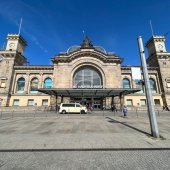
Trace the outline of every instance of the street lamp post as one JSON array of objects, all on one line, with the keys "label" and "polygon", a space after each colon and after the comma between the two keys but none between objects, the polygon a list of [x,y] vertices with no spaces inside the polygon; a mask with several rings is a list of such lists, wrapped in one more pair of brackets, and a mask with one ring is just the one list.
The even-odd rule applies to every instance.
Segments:
[{"label": "street lamp post", "polygon": [[156,116],[154,108],[154,104],[152,94],[151,92],[149,78],[147,68],[145,56],[143,44],[141,35],[140,37],[139,35],[138,40],[139,50],[141,61],[142,68],[144,80],[145,86],[146,95],[148,111],[149,112],[149,116],[151,131],[152,136],[156,138],[160,137],[159,136],[158,128],[157,123]]}]

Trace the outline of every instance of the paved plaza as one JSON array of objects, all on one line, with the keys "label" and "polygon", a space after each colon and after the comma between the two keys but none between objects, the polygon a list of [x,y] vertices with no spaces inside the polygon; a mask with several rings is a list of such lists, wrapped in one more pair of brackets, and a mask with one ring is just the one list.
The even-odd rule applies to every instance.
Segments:
[{"label": "paved plaza", "polygon": [[124,118],[120,112],[115,114],[109,111],[103,112],[95,112],[81,115],[77,114],[70,114],[62,115],[55,113],[46,113],[38,112],[35,116],[33,112],[31,117],[29,114],[31,113],[23,114],[19,113],[15,113],[12,117],[6,114],[6,116],[2,116],[0,120],[0,150],[21,150],[25,149],[36,150],[40,149],[71,150],[106,149],[124,149],[128,148],[132,149],[139,148],[170,148],[170,119],[169,112],[162,113],[157,117],[158,121],[158,125],[161,137],[162,138],[154,139],[150,134],[150,128],[149,121],[148,117],[146,113],[137,113],[139,114],[129,112],[128,118]]},{"label": "paved plaza", "polygon": [[121,112],[114,113],[110,111],[98,111],[86,114],[59,114],[55,112],[44,112],[38,111],[29,113],[28,111],[26,112],[3,112],[0,117],[0,169],[7,170],[13,169],[20,170],[26,169],[27,170],[51,170],[55,169],[60,170],[90,170],[88,169],[109,170],[113,169],[118,170],[139,170],[143,169],[158,170],[170,170],[170,124],[170,112],[157,112],[157,117],[159,130],[161,137],[157,139],[153,138],[150,134],[150,128],[148,116],[146,112],[129,112],[128,118],[124,118]]}]

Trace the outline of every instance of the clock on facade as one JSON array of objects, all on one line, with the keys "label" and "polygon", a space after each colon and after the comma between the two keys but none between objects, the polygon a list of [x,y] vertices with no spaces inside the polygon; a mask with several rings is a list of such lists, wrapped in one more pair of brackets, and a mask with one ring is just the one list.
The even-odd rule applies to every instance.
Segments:
[{"label": "clock on facade", "polygon": [[162,50],[160,49],[163,49],[163,45],[162,44],[158,44],[157,48],[158,46],[158,49]]},{"label": "clock on facade", "polygon": [[14,43],[10,43],[9,45],[10,47],[14,47],[16,45]]}]

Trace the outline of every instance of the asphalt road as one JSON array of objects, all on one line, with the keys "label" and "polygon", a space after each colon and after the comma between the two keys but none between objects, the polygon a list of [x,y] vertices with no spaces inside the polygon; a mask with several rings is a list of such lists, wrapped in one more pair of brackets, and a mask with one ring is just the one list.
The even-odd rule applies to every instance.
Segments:
[{"label": "asphalt road", "polygon": [[125,151],[121,150],[119,151],[56,151],[22,152],[0,152],[0,169],[3,170],[87,170],[127,170],[170,170],[170,150],[129,150]]}]

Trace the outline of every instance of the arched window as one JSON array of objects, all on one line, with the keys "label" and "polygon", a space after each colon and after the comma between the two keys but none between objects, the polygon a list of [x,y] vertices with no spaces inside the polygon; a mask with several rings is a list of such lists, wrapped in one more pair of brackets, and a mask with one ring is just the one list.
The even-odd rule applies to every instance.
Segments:
[{"label": "arched window", "polygon": [[22,77],[18,79],[16,88],[16,92],[19,93],[23,93],[24,91],[25,83],[25,79]]},{"label": "arched window", "polygon": [[154,79],[151,78],[149,79],[150,83],[151,92],[153,93],[157,93],[156,83]]},{"label": "arched window", "polygon": [[123,88],[131,88],[129,79],[125,78],[123,80]]},{"label": "arched window", "polygon": [[102,88],[102,79],[100,74],[95,68],[91,67],[87,67],[89,66],[85,67],[84,67],[80,69],[74,74],[73,85],[74,87],[79,88]]},{"label": "arched window", "polygon": [[43,87],[46,88],[52,88],[52,79],[51,78],[47,78],[44,80],[44,84]]},{"label": "arched window", "polygon": [[33,78],[31,81],[30,86],[30,93],[37,93],[38,91],[37,92],[38,88],[38,79],[37,78]]}]

